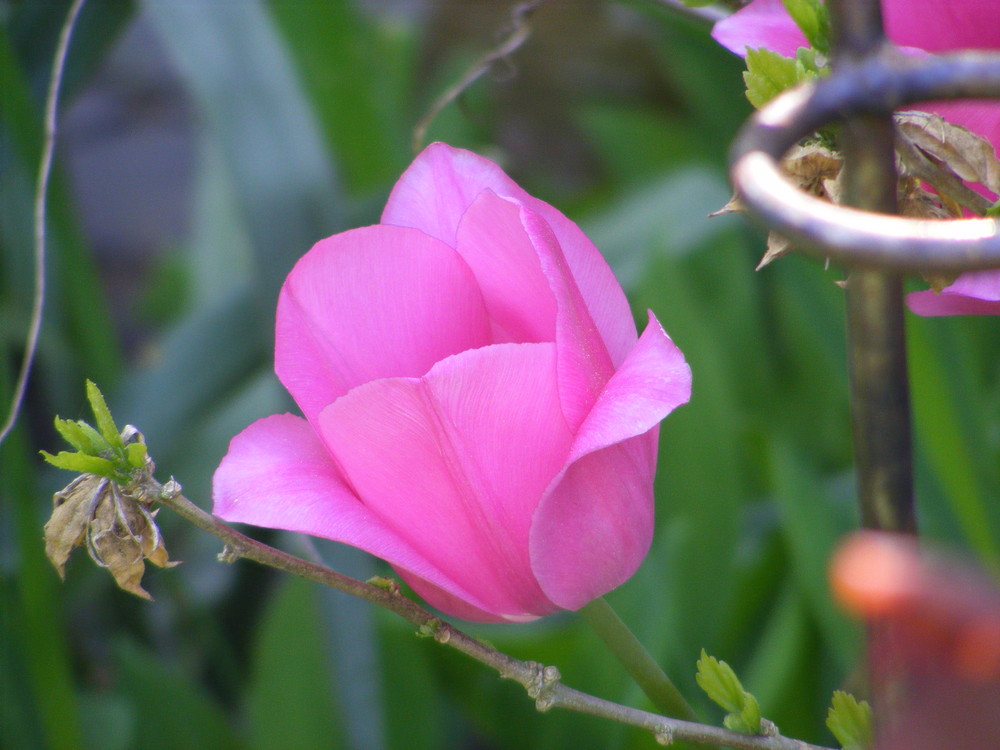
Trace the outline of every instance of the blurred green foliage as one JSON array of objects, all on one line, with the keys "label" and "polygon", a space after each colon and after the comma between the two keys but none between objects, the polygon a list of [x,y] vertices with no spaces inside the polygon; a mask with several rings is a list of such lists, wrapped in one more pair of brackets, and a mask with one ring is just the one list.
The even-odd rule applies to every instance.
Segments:
[{"label": "blurred green foliage", "polygon": [[[117,418],[143,430],[162,479],[175,474],[191,497],[209,506],[211,475],[233,435],[259,416],[293,408],[271,372],[273,310],[278,286],[291,265],[317,238],[375,220],[393,181],[409,162],[410,129],[431,100],[497,39],[509,21],[505,2],[436,2],[417,15],[410,3],[187,0],[180,2],[90,0],[70,54],[64,112],[86,95],[91,81],[137,22],[154,38],[189,107],[196,158],[189,181],[172,186],[191,218],[181,240],[165,240],[154,262],[104,257],[60,163],[51,193],[48,295],[40,352],[19,427],[0,449],[0,747],[23,749],[270,748],[637,748],[653,746],[644,733],[569,713],[538,714],[520,689],[360,602],[246,565],[218,564],[216,541],[161,514],[166,541],[183,566],[147,575],[151,605],[119,591],[80,557],[70,564],[64,586],[43,556],[41,531],[51,496],[69,477],[46,467],[36,451],[60,447],[52,416],[85,417],[84,378],[100,383]],[[658,527],[652,551],[635,578],[608,598],[706,718],[722,721],[695,686],[695,663],[702,647],[733,665],[768,717],[790,737],[832,743],[822,721],[833,688],[861,691],[859,634],[830,600],[824,570],[837,538],[856,525],[839,272],[793,256],[754,274],[764,237],[737,217],[705,218],[729,198],[723,170],[728,143],[747,114],[739,61],[712,44],[705,29],[646,0],[623,3],[547,3],[536,12],[534,35],[504,69],[480,82],[436,121],[429,135],[494,157],[533,193],[556,204],[588,231],[619,272],[640,321],[651,307],[688,357],[694,372],[694,399],[664,423],[657,485]],[[1000,565],[1000,327],[991,319],[911,319],[910,336],[921,522],[927,535],[967,549],[995,569]],[[32,287],[30,204],[41,141],[41,97],[65,0],[0,2],[0,402],[6,407],[23,346]],[[642,707],[645,700],[590,632],[568,613],[526,626],[469,628],[515,656],[558,665],[569,685]],[[333,566],[365,578],[385,566],[334,545],[319,546]],[[132,261],[145,273],[137,289],[121,290],[113,272]],[[262,537],[296,551],[298,540],[266,531]]]}]

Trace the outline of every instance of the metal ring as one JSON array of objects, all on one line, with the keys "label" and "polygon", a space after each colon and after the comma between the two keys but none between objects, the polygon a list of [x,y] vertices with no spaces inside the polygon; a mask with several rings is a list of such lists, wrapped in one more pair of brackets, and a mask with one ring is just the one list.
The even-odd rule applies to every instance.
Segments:
[{"label": "metal ring", "polygon": [[869,212],[829,203],[802,192],[783,176],[778,161],[793,145],[827,123],[859,114],[883,113],[917,101],[1000,97],[1000,55],[987,53],[962,53],[943,56],[910,56],[889,45],[883,51],[858,63],[845,65],[823,80],[785,92],[761,109],[742,129],[733,148],[731,179],[745,206],[753,215],[801,249],[847,264],[911,271],[956,271],[1000,267],[1000,221],[990,219],[922,220]]}]

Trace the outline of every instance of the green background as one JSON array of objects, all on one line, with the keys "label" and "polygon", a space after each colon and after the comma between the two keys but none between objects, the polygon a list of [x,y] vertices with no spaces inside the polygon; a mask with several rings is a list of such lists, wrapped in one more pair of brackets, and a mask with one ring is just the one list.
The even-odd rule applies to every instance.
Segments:
[{"label": "green background", "polygon": [[[163,512],[160,520],[176,569],[146,574],[153,604],[125,595],[78,550],[63,585],[44,557],[41,532],[52,494],[72,477],[44,466],[36,451],[61,449],[51,417],[87,418],[83,379],[100,384],[117,419],[144,431],[162,481],[174,474],[194,501],[210,508],[210,478],[233,435],[259,416],[294,408],[271,372],[275,294],[290,265],[320,237],[374,222],[393,182],[411,160],[411,128],[433,99],[506,32],[508,3],[203,0],[152,1],[90,0],[73,41],[62,104],[70,123],[108,80],[107,68],[140,24],[156,76],[168,75],[170,87],[131,90],[130,106],[111,129],[99,102],[90,137],[110,145],[106,158],[74,159],[88,136],[68,124],[51,188],[47,303],[40,348],[20,425],[0,450],[0,747],[108,750],[187,748],[654,748],[649,734],[562,711],[539,715],[521,689],[363,602],[242,563],[217,563],[218,542]],[[783,734],[832,745],[822,722],[833,688],[863,690],[859,630],[837,608],[826,587],[826,565],[839,537],[856,525],[839,270],[794,256],[754,273],[765,237],[740,217],[706,218],[726,201],[725,151],[750,109],[742,94],[740,61],[712,43],[707,29],[646,0],[615,3],[550,0],[537,11],[533,38],[437,117],[428,136],[495,158],[532,193],[558,206],[588,232],[618,272],[640,324],[651,307],[688,358],[694,373],[693,399],[663,423],[657,489],[657,531],[647,562],[609,599],[709,722],[722,720],[694,686],[694,665],[701,647],[733,665]],[[909,318],[920,517],[924,532],[995,566],[1000,562],[1000,326],[992,318]],[[23,348],[31,301],[31,199],[40,150],[43,91],[66,2],[0,1],[0,402],[6,407]],[[557,665],[568,685],[647,709],[645,699],[591,633],[570,613],[525,626],[471,626],[469,630],[515,656]],[[183,161],[127,159],[114,149],[148,113],[181,121]],[[386,572],[385,565],[336,544],[317,545],[333,568],[361,577]],[[132,182],[100,190],[97,169],[118,159]],[[167,228],[138,235],[125,220],[124,243],[101,241],[125,218]],[[303,542],[290,534],[254,531],[263,539],[303,555]],[[147,59],[133,41],[129,65]]]}]

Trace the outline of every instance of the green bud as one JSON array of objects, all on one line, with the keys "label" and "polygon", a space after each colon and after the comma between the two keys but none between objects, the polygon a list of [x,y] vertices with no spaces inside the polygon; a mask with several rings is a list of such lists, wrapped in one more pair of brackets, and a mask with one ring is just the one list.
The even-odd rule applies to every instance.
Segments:
[{"label": "green bud", "polygon": [[381,576],[374,576],[366,580],[366,583],[386,591],[395,595],[400,595],[400,586],[399,582],[393,579]]},{"label": "green bud", "polygon": [[742,685],[735,673],[727,663],[709,656],[703,648],[697,665],[696,681],[711,700],[728,712],[723,723],[729,730],[749,734],[760,734],[762,719],[758,703],[754,696],[744,690]]},{"label": "green bud", "polygon": [[826,724],[844,750],[866,750],[871,747],[873,739],[872,714],[870,705],[865,701],[858,701],[854,696],[842,691],[834,691],[832,698],[832,704],[828,712]]},{"label": "green bud", "polygon": [[80,452],[90,455],[97,456],[111,449],[111,447],[103,437],[86,422],[67,420],[55,417],[54,422],[55,428],[64,439]]},{"label": "green bud", "polygon": [[108,459],[77,452],[60,451],[56,456],[44,451],[39,451],[47,462],[59,468],[71,471],[80,474],[91,474],[110,479],[118,479],[120,475],[114,462]]},{"label": "green bud", "polygon": [[119,451],[124,451],[124,443],[112,417],[102,393],[92,381],[86,380],[86,387],[87,397],[93,411],[98,431],[113,449]]},{"label": "green bud", "polygon": [[148,459],[147,449],[143,442],[133,442],[125,445],[125,453],[128,464],[134,469],[141,469],[145,467]]},{"label": "green bud", "polygon": [[812,80],[827,73],[827,69],[817,58],[815,50],[803,47],[798,49],[794,58],[786,57],[766,48],[747,51],[746,60],[747,69],[743,77],[747,88],[746,95],[748,99],[756,108],[760,108],[780,93],[800,83]]},{"label": "green bud", "polygon": [[90,474],[110,479],[123,486],[130,486],[140,482],[144,476],[151,476],[155,467],[148,455],[144,437],[135,427],[128,425],[119,433],[102,394],[95,384],[86,380],[87,396],[94,413],[97,429],[85,422],[55,418],[54,423],[56,429],[63,438],[75,448],[78,452],[61,452],[56,455],[41,451],[46,460],[57,467],[83,474]]}]

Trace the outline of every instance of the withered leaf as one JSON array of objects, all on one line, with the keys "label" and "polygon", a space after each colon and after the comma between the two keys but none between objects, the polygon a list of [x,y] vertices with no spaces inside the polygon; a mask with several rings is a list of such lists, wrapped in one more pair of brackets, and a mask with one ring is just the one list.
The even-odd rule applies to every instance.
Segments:
[{"label": "withered leaf", "polygon": [[62,578],[66,561],[75,547],[85,544],[91,557],[98,565],[107,568],[121,588],[145,599],[151,598],[141,585],[146,559],[160,567],[169,567],[178,563],[170,561],[154,519],[155,513],[150,511],[146,503],[122,490],[120,486],[106,478],[85,474],[77,478],[66,488],[54,496],[54,512],[45,526],[46,553]]},{"label": "withered leaf", "polygon": [[909,111],[896,113],[895,119],[901,133],[920,149],[946,166],[962,179],[971,182],[978,182],[994,193],[1000,193],[1000,165],[993,147],[989,141],[962,127],[949,122],[939,115],[923,112]]},{"label": "withered leaf", "polygon": [[827,198],[824,184],[829,180],[838,178],[842,165],[841,156],[817,141],[813,141],[793,148],[782,161],[782,170],[794,184],[804,191],[816,196]]},{"label": "withered leaf", "polygon": [[47,556],[55,567],[61,578],[65,579],[65,565],[74,547],[81,545],[97,506],[106,490],[109,480],[96,475],[84,474],[76,478],[65,488],[53,496],[54,510],[44,527],[44,536]]},{"label": "withered leaf", "polygon": [[[783,160],[781,164],[782,170],[792,183],[805,192],[822,199],[835,202],[839,196],[839,177],[842,165],[840,156],[817,141],[814,141],[794,147]],[[790,241],[771,231],[767,239],[767,250],[755,270],[760,270],[791,250]]]}]

